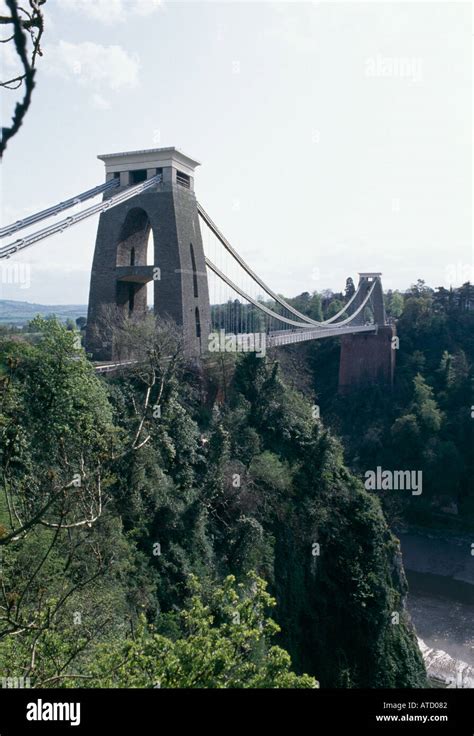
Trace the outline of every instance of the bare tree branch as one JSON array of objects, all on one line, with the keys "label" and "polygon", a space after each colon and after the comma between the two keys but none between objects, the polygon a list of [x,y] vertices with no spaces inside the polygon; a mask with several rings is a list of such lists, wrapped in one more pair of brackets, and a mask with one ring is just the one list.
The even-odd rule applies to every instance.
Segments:
[{"label": "bare tree branch", "polygon": [[[38,55],[42,55],[40,43],[44,28],[42,12],[40,6],[44,4],[47,0],[28,0],[32,12],[29,12],[17,4],[17,0],[5,0],[11,15],[0,17],[0,24],[7,25],[13,25],[13,35],[1,42],[14,41],[17,54],[21,62],[23,72],[15,77],[0,83],[1,87],[8,89],[18,89],[24,82],[25,90],[22,100],[16,104],[10,127],[2,127],[0,145],[0,157],[2,156],[8,142],[18,131],[30,106],[32,94],[35,84],[35,63]],[[30,35],[33,46],[31,61],[29,60],[27,50],[27,31]],[[20,17],[20,12],[27,16],[26,19]]]},{"label": "bare tree branch", "polygon": [[74,481],[63,487],[51,496],[43,507],[26,522],[9,534],[0,537],[0,545],[5,545],[12,541],[16,541],[34,526],[40,522],[41,518],[50,507],[61,495],[65,490],[73,485]]}]

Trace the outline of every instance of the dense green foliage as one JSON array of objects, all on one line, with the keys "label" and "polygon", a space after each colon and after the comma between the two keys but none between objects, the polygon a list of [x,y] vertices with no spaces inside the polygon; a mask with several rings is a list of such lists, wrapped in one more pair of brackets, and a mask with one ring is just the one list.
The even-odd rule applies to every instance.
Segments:
[{"label": "dense green foliage", "polygon": [[335,340],[310,345],[307,356],[325,423],[333,428],[343,439],[346,463],[361,478],[367,469],[377,468],[421,470],[423,474],[423,491],[421,496],[385,494],[383,500],[390,522],[409,521],[430,526],[442,525],[457,528],[471,528],[474,520],[474,392],[474,287],[467,284],[458,289],[431,289],[420,281],[405,294],[391,293],[387,295],[388,313],[398,317],[396,328],[400,346],[396,354],[395,386],[392,394],[375,388],[344,397],[338,396],[336,390],[339,348]]},{"label": "dense green foliage", "polygon": [[[93,684],[105,687],[228,688],[314,688],[318,686],[316,679],[304,675],[299,677],[290,671],[290,656],[278,646],[267,647],[267,643],[280,629],[264,612],[276,603],[265,591],[266,584],[254,575],[249,575],[247,583],[236,586],[234,576],[228,576],[221,586],[215,587],[208,603],[203,601],[201,587],[196,578],[191,577],[190,584],[194,593],[187,607],[178,614],[172,613],[165,616],[165,627],[174,633],[167,636],[155,632],[142,617],[133,638],[100,645],[90,669],[90,679]],[[80,681],[73,680],[68,684],[80,686]]]},{"label": "dense green foliage", "polygon": [[[228,355],[198,371],[183,364],[173,335],[148,320],[130,336],[142,346],[140,363],[108,380],[98,377],[71,332],[53,321],[37,320],[33,328],[44,337],[32,345],[14,337],[4,339],[0,347],[1,433],[0,545],[2,590],[0,596],[0,671],[5,676],[29,676],[35,686],[76,685],[142,687],[315,687],[314,676],[323,686],[412,687],[425,684],[425,672],[403,604],[406,588],[397,542],[388,529],[379,503],[343,466],[342,447],[314,414],[311,403],[283,381],[277,362],[248,355],[235,361]],[[422,397],[431,412],[430,398],[420,384]],[[275,599],[274,623],[268,616]]]}]

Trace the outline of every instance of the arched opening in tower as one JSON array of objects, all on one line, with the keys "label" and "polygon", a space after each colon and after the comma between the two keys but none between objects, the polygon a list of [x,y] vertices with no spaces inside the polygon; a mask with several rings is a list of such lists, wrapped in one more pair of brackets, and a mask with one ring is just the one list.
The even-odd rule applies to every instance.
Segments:
[{"label": "arched opening in tower", "polygon": [[148,244],[151,228],[147,213],[141,207],[133,207],[127,214],[120,231],[116,254],[116,266],[130,270],[121,273],[121,278],[117,282],[116,303],[128,316],[145,314],[147,310],[147,285],[139,268],[147,265],[147,256]]},{"label": "arched opening in tower", "polygon": [[129,211],[122,226],[118,243],[116,265],[119,266],[125,266],[134,265],[139,266],[146,265],[148,239],[151,228],[147,213],[141,208],[135,207]]}]

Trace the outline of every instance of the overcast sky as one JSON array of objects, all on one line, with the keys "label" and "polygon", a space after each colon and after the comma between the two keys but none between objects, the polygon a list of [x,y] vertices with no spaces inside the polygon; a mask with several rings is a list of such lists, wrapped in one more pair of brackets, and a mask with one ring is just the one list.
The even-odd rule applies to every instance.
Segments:
[{"label": "overcast sky", "polygon": [[[196,196],[233,245],[272,288],[290,297],[304,290],[342,289],[346,277],[367,270],[382,271],[384,287],[405,289],[419,277],[433,286],[461,283],[472,277],[472,117],[471,3],[185,2],[142,0],[48,0],[44,8],[46,25],[32,105],[21,131],[8,145],[2,168],[2,224],[7,224],[104,181],[104,169],[96,154],[174,145],[203,163],[196,173]],[[0,297],[51,304],[86,303],[97,222],[97,217],[16,257],[31,268],[30,284],[6,284],[5,272],[0,273]],[[2,79],[14,70],[14,52],[2,44]],[[19,93],[3,92],[3,123]]]}]

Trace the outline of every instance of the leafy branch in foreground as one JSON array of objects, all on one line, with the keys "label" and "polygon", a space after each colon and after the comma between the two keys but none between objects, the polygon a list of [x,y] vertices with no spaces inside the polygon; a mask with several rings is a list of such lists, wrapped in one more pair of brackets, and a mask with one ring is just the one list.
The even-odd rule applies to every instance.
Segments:
[{"label": "leafy branch in foreground", "polygon": [[[265,612],[276,603],[266,590],[266,582],[250,572],[245,583],[236,583],[235,576],[229,575],[219,587],[214,588],[207,601],[197,577],[190,576],[191,597],[188,606],[177,614],[165,614],[163,626],[173,633],[166,635],[157,632],[142,619],[134,637],[121,642],[99,646],[90,673],[90,685],[95,687],[178,688],[318,688],[318,681],[309,675],[298,675],[291,671],[291,661],[287,651],[268,642],[280,631],[279,627]],[[82,682],[69,675],[68,686],[80,686]]]}]

